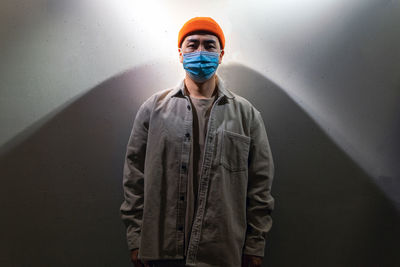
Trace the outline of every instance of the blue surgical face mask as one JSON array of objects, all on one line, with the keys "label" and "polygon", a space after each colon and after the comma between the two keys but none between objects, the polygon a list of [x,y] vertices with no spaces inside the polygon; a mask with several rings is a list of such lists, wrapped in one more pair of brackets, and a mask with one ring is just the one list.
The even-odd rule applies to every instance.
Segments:
[{"label": "blue surgical face mask", "polygon": [[191,78],[195,81],[200,83],[204,82],[208,80],[213,76],[217,69],[219,64],[219,53],[214,52],[202,51],[198,51],[194,52],[188,53],[183,54],[183,66],[186,71]]}]

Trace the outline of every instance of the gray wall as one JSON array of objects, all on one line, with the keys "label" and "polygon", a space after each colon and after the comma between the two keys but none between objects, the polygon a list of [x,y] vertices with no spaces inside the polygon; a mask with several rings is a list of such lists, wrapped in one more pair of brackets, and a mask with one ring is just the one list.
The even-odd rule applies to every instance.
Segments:
[{"label": "gray wall", "polygon": [[125,1],[8,1],[0,3],[0,172],[2,184],[0,188],[0,206],[3,215],[0,221],[0,266],[129,266],[128,252],[118,210],[122,200],[122,167],[126,144],[138,106],[154,92],[175,85],[184,74],[177,57],[176,38],[182,23],[193,16],[210,15],[220,23],[227,37],[226,55],[218,71],[234,91],[250,100],[263,114],[276,164],[276,175],[273,187],[276,204],[273,226],[266,249],[265,266],[400,266],[399,245],[400,235],[399,218],[400,202],[399,137],[400,51],[400,1],[345,0],[313,1],[249,1],[244,4],[234,1],[204,1],[201,6],[189,1],[150,2]]}]

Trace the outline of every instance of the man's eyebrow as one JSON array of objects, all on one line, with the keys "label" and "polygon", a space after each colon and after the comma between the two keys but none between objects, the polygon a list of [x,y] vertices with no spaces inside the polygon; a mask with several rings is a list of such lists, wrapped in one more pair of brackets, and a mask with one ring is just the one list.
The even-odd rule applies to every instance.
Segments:
[{"label": "man's eyebrow", "polygon": [[[204,42],[209,43],[216,43],[216,41],[212,39],[207,39],[209,40],[205,40]],[[187,40],[188,44],[190,42],[199,42],[199,40],[197,39],[189,39]]]}]

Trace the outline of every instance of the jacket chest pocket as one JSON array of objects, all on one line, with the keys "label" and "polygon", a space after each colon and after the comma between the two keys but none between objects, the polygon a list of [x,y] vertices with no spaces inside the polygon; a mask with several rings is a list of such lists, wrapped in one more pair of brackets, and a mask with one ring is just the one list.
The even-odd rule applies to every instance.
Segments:
[{"label": "jacket chest pocket", "polygon": [[220,157],[220,162],[224,167],[233,172],[238,171],[242,171],[247,169],[249,151],[251,138],[250,137],[226,130],[222,130],[221,150]]}]

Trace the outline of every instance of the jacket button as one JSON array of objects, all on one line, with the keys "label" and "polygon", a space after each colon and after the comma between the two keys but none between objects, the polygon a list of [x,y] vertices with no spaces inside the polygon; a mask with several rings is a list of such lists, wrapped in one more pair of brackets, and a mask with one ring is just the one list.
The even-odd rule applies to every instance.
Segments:
[{"label": "jacket button", "polygon": [[191,136],[189,135],[191,134],[187,133],[184,135],[188,138]]},{"label": "jacket button", "polygon": [[186,170],[184,169],[186,169],[186,165],[184,164],[182,164],[182,169]]},{"label": "jacket button", "polygon": [[179,226],[178,229],[180,231],[184,230],[183,229],[183,226]]},{"label": "jacket button", "polygon": [[190,105],[187,105],[187,109],[190,110]]},{"label": "jacket button", "polygon": [[184,200],[184,196],[180,196],[180,200],[184,201],[182,200]]}]

